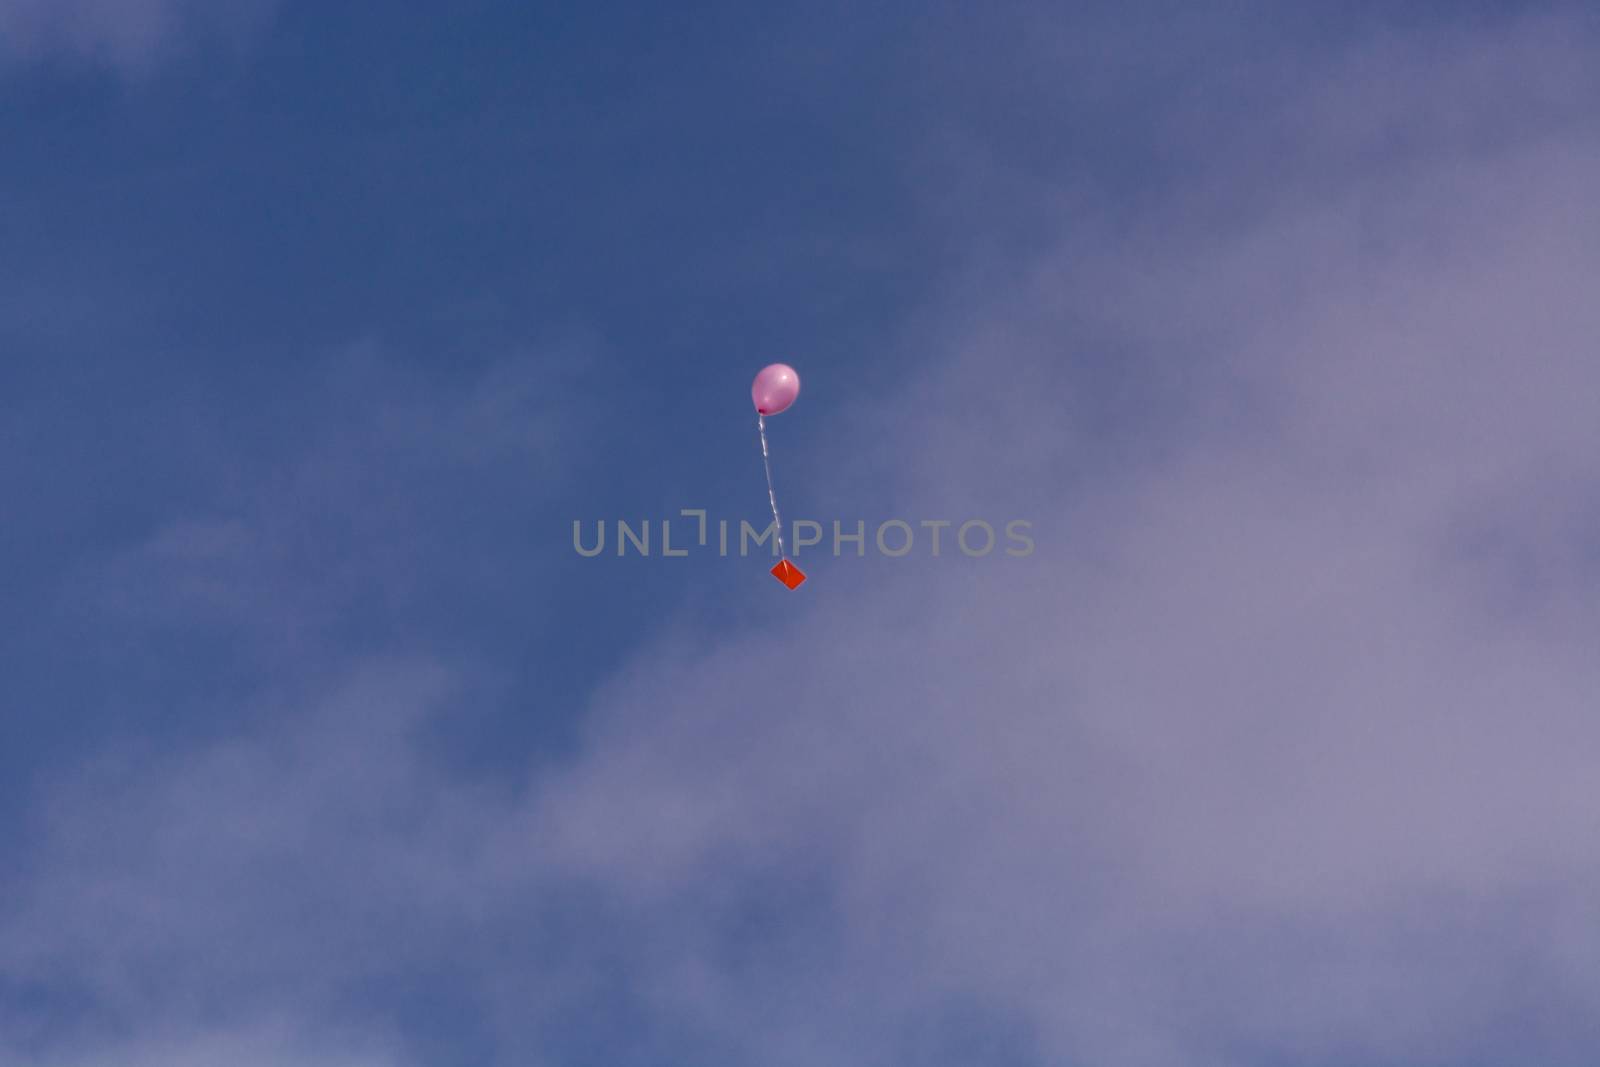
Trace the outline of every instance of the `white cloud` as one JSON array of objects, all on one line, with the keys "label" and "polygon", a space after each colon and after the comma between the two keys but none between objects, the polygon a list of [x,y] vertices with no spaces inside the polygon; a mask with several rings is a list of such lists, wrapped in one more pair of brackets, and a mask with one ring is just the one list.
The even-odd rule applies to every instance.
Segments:
[{"label": "white cloud", "polygon": [[270,13],[275,0],[0,0],[0,58],[31,60],[57,56],[103,64],[128,73],[142,73],[197,36],[229,38],[259,23]]},{"label": "white cloud", "polygon": [[59,610],[92,626],[105,622],[248,635],[262,654],[313,658],[327,628],[347,617],[353,604],[405,605],[415,592],[422,560],[437,547],[438,525],[455,517],[428,512],[441,488],[472,487],[489,506],[498,506],[514,484],[519,500],[546,500],[567,485],[557,456],[587,440],[584,423],[594,401],[582,380],[592,363],[585,353],[565,348],[513,355],[486,362],[482,370],[447,386],[421,381],[367,342],[336,353],[292,393],[275,422],[301,429],[266,449],[271,459],[244,470],[242,457],[262,442],[216,439],[213,457],[223,486],[211,510],[175,517],[136,542],[87,561],[65,586]]},{"label": "white cloud", "polygon": [[[1595,277],[1600,276],[1600,146],[1586,126],[1550,115],[1550,72],[1579,69],[1557,39],[1529,54],[1476,37],[1443,65],[1423,41],[1372,57],[1388,93],[1374,98],[1343,81],[1282,95],[1293,165],[1265,180],[1259,144],[1119,227],[1084,219],[1052,254],[941,316],[947,346],[907,409],[841,426],[839,448],[907,457],[891,479],[900,507],[1026,508],[1040,546],[1031,560],[825,561],[783,621],[733,634],[677,630],[594,695],[583,752],[518,795],[464,786],[432,771],[422,727],[452,692],[450,669],[395,662],[353,672],[328,697],[292,697],[248,738],[83,775],[48,792],[30,896],[0,927],[0,973],[82,981],[107,1009],[176,1026],[210,996],[303,1012],[376,973],[460,964],[504,1063],[539,1062],[566,1027],[584,1027],[610,1063],[659,1062],[680,1049],[772,1065],[903,1061],[958,1006],[1042,1061],[1165,1066],[1296,1061],[1448,1063],[1516,1048],[1528,1060],[1582,1059],[1600,1047],[1595,850],[1600,549]],[[1442,141],[1408,113],[1409,151],[1386,156],[1387,110],[1454,108],[1449,81],[1542,119],[1516,131],[1454,115]],[[1359,179],[1324,182],[1323,154],[1366,156]],[[187,548],[233,551],[233,531],[187,530]],[[1090,343],[1114,343],[1121,362],[1087,375]],[[1096,406],[1121,403],[1118,437],[1103,437]],[[630,1025],[603,1023],[621,998]]]},{"label": "white cloud", "polygon": [[345,1043],[338,1039],[311,1039],[284,1024],[252,1024],[234,1029],[214,1029],[150,1037],[131,1044],[114,1044],[97,1049],[56,1054],[38,1060],[13,1051],[6,1061],[33,1067],[215,1067],[224,1063],[232,1067],[282,1067],[288,1063],[301,1067],[396,1067],[405,1062],[393,1050],[374,1047],[368,1039]]},{"label": "white cloud", "polygon": [[[871,1060],[962,993],[1029,1022],[1048,1062],[1198,1064],[1266,1059],[1455,1062],[1511,1042],[1534,1058],[1592,1046],[1600,970],[1572,938],[1596,919],[1600,867],[1587,843],[1595,819],[1600,558],[1599,316],[1591,283],[1600,274],[1599,143],[1573,113],[1550,108],[1552,78],[1578,67],[1547,28],[1542,51],[1473,38],[1465,56],[1435,56],[1419,41],[1351,65],[1388,88],[1381,99],[1339,83],[1281,105],[1300,124],[1269,195],[1251,169],[1271,157],[1257,147],[1115,232],[1088,219],[1014,291],[946,317],[960,332],[943,379],[915,393],[926,414],[896,417],[893,449],[917,466],[899,488],[909,505],[1009,501],[1037,519],[1041,552],[1028,564],[997,560],[983,570],[914,563],[781,626],[701,654],[690,639],[599,698],[591,757],[545,795],[525,840],[552,843],[569,869],[716,930],[724,899],[697,911],[694,898],[727,877],[824,871],[844,940],[819,986],[729,979],[702,1022],[741,1033],[752,1057],[786,1034],[816,1038],[820,1003],[871,1003],[875,1022],[841,1023],[833,1058]],[[1151,397],[1141,445],[1096,439],[1093,406],[1109,391],[1083,372],[1082,338],[1111,339],[1133,364],[1108,371]],[[1329,143],[1361,157],[1360,179],[1329,184],[1321,168]],[[1403,151],[1385,154],[1386,108],[1414,132]],[[1457,100],[1494,97],[1504,109],[1480,122],[1454,111]],[[839,565],[818,569],[817,583],[855,581]],[[1451,125],[1431,132],[1430,110],[1449,105]]]}]

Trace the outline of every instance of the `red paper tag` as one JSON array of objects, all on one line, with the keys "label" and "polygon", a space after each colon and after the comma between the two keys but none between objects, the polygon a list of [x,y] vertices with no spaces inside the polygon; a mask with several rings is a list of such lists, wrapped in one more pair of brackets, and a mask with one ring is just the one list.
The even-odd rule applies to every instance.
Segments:
[{"label": "red paper tag", "polygon": [[795,589],[806,580],[806,576],[800,569],[785,558],[772,568],[770,573],[791,590]]}]

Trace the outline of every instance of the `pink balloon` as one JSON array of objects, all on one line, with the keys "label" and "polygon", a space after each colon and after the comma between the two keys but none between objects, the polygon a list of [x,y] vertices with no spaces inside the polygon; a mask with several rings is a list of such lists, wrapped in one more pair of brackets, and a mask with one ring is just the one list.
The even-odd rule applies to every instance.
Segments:
[{"label": "pink balloon", "polygon": [[752,398],[757,411],[763,416],[779,414],[791,406],[799,394],[800,382],[798,375],[792,367],[781,363],[776,363],[763,368],[755,377],[752,387]]}]

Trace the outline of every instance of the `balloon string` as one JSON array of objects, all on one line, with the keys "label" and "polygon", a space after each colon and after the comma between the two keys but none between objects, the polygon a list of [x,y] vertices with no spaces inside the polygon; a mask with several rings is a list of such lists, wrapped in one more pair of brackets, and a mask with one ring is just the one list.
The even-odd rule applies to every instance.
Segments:
[{"label": "balloon string", "polygon": [[781,521],[776,500],[765,432],[764,415],[758,414],[758,429],[760,436],[764,468],[765,470],[777,542],[781,558],[787,559],[783,544]]}]

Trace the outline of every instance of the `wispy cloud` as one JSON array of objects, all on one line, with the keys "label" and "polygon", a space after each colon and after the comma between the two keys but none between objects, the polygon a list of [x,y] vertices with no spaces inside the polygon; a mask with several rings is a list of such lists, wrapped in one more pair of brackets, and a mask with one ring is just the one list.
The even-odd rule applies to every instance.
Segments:
[{"label": "wispy cloud", "polygon": [[[198,1027],[216,1003],[309,1019],[339,997],[380,1038],[417,1024],[360,997],[384,977],[419,970],[446,976],[497,1062],[664,1062],[1025,1062],[1166,1065],[1584,1060],[1600,1049],[1595,850],[1600,546],[1600,368],[1592,358],[1600,257],[1600,142],[1568,98],[1587,92],[1593,42],[1578,28],[1541,23],[1448,39],[1400,38],[1314,71],[1261,72],[1259,139],[1199,100],[1182,133],[1159,134],[1194,175],[1115,221],[1073,214],[1071,202],[1040,204],[1040,214],[1071,224],[1056,245],[1000,278],[984,274],[938,315],[944,346],[892,410],[841,418],[838,448],[896,455],[887,488],[909,504],[1012,504],[1035,520],[1040,551],[1029,559],[838,562],[784,622],[736,633],[678,627],[592,695],[582,751],[516,790],[453,779],[429,759],[428,730],[464,681],[445,656],[352,663],[316,693],[285,685],[241,737],[175,753],[124,752],[42,791],[23,901],[0,925],[0,975],[67,988],[125,1026]],[[145,551],[224,557],[250,538],[229,522],[172,528]]]},{"label": "wispy cloud", "polygon": [[[86,561],[61,594],[59,610],[86,622],[243,635],[258,652],[307,656],[360,604],[379,604],[395,612],[413,602],[425,560],[438,560],[439,543],[462,536],[460,514],[442,509],[440,500],[470,490],[505,521],[508,500],[546,501],[566,487],[558,451],[581,447],[592,400],[580,382],[592,360],[581,349],[553,348],[490,360],[478,371],[443,383],[427,381],[367,342],[332,355],[296,389],[290,409],[276,411],[267,423],[296,429],[268,446],[265,460],[238,443],[219,439],[214,460],[219,488],[209,507],[174,517],[136,542]],[[456,564],[470,571],[476,566],[469,557]]]},{"label": "wispy cloud", "polygon": [[27,60],[62,57],[104,65],[132,75],[149,71],[156,63],[200,38],[230,38],[266,19],[276,0],[62,0],[0,0],[0,59]]},{"label": "wispy cloud", "polygon": [[235,1028],[221,1027],[163,1036],[155,1035],[113,1047],[56,1053],[43,1060],[44,1067],[208,1067],[224,1063],[241,1067],[268,1067],[289,1063],[311,1067],[394,1067],[407,1062],[391,1048],[385,1048],[368,1038],[349,1039],[334,1035],[310,1037],[301,1028],[280,1024],[252,1024]]}]

